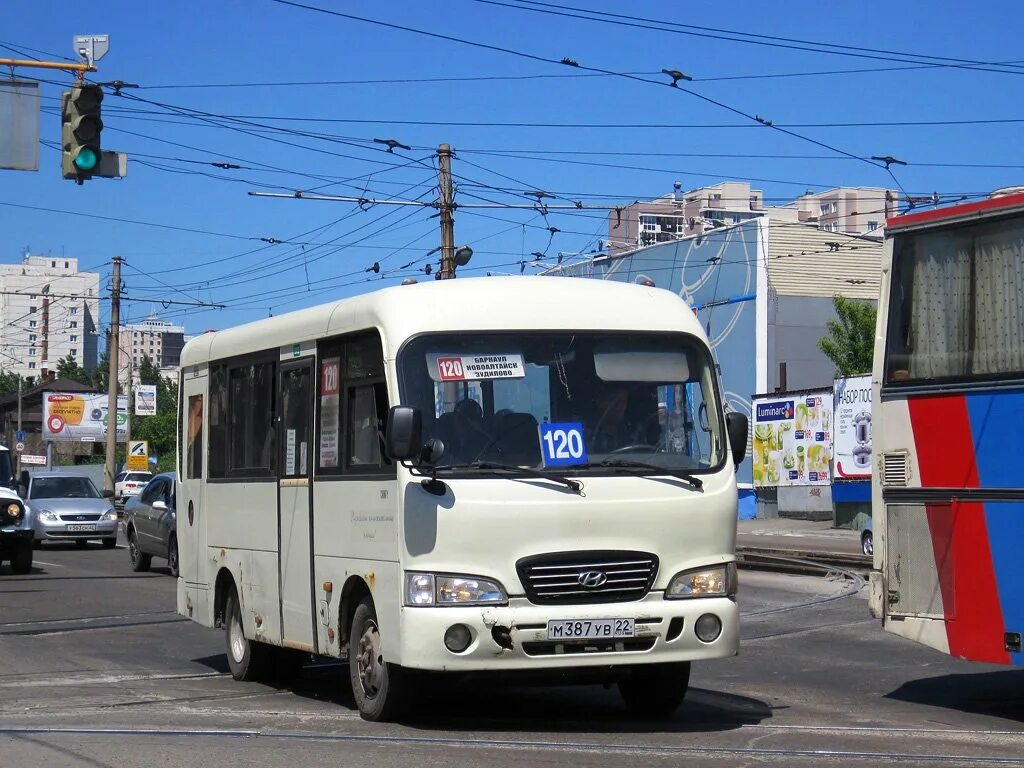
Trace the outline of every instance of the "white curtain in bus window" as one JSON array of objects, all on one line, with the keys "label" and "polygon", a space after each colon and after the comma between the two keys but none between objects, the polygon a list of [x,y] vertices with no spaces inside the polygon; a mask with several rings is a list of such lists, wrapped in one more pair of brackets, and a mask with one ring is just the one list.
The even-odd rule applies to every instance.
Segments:
[{"label": "white curtain in bus window", "polygon": [[335,468],[339,466],[340,393],[340,356],[322,360],[321,364],[320,411],[320,431],[319,462],[320,468]]},{"label": "white curtain in bus window", "polygon": [[349,388],[349,421],[350,427],[348,453],[350,466],[379,466],[381,462],[380,439],[378,428],[378,416],[375,395],[375,389],[373,385]]},{"label": "white curtain in bus window", "polygon": [[973,357],[973,373],[980,375],[1004,373],[1024,372],[1024,222],[1018,220],[999,226],[996,230],[979,233],[975,246],[975,305],[976,309],[975,346]]}]

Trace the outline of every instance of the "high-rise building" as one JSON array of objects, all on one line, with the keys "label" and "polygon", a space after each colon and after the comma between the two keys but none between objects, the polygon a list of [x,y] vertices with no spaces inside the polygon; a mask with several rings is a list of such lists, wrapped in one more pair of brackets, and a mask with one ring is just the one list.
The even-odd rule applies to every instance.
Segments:
[{"label": "high-rise building", "polygon": [[137,370],[144,358],[148,357],[160,370],[171,372],[178,368],[182,349],[184,345],[184,328],[162,320],[156,314],[152,314],[140,323],[121,326],[119,333],[119,378],[126,381],[129,368]]},{"label": "high-rise building", "polygon": [[19,374],[28,380],[41,381],[44,371],[55,373],[59,359],[69,357],[87,370],[94,368],[98,362],[99,273],[79,272],[77,258],[35,255],[26,252],[20,264],[0,264],[0,369]]},{"label": "high-rise building", "polygon": [[898,193],[881,188],[841,187],[817,193],[810,190],[790,203],[776,206],[765,206],[763,191],[752,189],[748,182],[730,181],[683,192],[681,183],[676,182],[674,192],[650,201],[641,201],[610,211],[607,246],[608,252],[614,254],[688,237],[720,226],[738,224],[751,219],[766,216],[773,220],[814,224],[821,230],[851,234],[863,234],[882,228],[887,217],[897,214]]}]

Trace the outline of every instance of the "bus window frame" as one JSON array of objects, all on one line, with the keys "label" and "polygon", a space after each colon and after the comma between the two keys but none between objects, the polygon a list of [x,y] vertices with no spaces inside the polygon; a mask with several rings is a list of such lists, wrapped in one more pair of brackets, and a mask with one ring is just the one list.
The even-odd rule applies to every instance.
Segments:
[{"label": "bus window frame", "polygon": [[[278,380],[280,371],[279,349],[275,348],[230,358],[211,360],[207,391],[210,397],[210,404],[203,407],[210,408],[214,397],[212,390],[214,381],[213,368],[223,366],[225,371],[226,397],[224,435],[224,449],[227,453],[223,475],[211,476],[210,447],[212,443],[212,422],[205,425],[207,434],[204,439],[206,447],[206,483],[259,482],[277,482],[279,475],[277,446],[279,386]],[[272,466],[268,468],[247,468],[239,470],[231,468],[230,454],[232,433],[231,416],[233,401],[230,384],[232,370],[252,365],[270,364],[272,368],[272,383],[273,407],[271,419],[271,428],[274,432],[275,447],[272,458]]]},{"label": "bus window frame", "polygon": [[[903,397],[907,395],[946,392],[955,392],[1024,387],[1024,370],[992,374],[922,378],[895,381],[890,378],[891,355],[894,336],[893,323],[897,300],[894,278],[902,267],[902,255],[908,241],[920,235],[941,231],[951,233],[1019,219],[1024,223],[1024,210],[1017,209],[948,224],[936,224],[913,227],[892,232],[892,251],[888,282],[884,346],[881,375],[880,396],[883,400]],[[974,237],[972,237],[972,259],[975,258]]]},{"label": "bus window frame", "polygon": [[[351,426],[350,393],[360,387],[371,386],[376,391],[378,384],[388,397],[388,406],[392,405],[388,385],[387,362],[384,352],[383,336],[378,328],[367,328],[322,339],[317,342],[317,385],[314,414],[315,462],[313,468],[314,477],[318,480],[331,481],[356,480],[391,480],[397,478],[397,466],[388,460],[381,446],[381,465],[350,465],[349,431]],[[321,467],[321,457],[322,399],[319,386],[320,364],[331,358],[339,358],[339,416],[338,465],[334,467]],[[380,374],[357,380],[348,379],[346,371],[348,362],[349,346],[357,344],[371,337],[376,341],[381,367]]]}]

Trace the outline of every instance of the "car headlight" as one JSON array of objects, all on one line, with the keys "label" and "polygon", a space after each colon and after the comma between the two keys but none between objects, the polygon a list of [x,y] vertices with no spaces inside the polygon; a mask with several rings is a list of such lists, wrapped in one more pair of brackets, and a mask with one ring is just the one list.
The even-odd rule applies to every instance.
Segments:
[{"label": "car headlight", "polygon": [[108,521],[115,521],[118,519],[116,510],[112,508],[106,511],[103,516],[101,520]]},{"label": "car headlight", "polygon": [[58,517],[53,511],[44,509],[40,509],[38,512],[38,517],[45,522],[58,522]]},{"label": "car headlight", "polygon": [[408,572],[405,577],[405,605],[410,606],[431,606],[493,604],[506,604],[508,599],[504,589],[497,581],[471,576]]},{"label": "car headlight", "polygon": [[665,599],[673,599],[732,596],[736,595],[737,575],[735,562],[719,565],[689,570],[678,573],[671,579],[665,593]]},{"label": "car headlight", "polygon": [[15,503],[12,503],[7,506],[6,511],[9,516],[13,518],[18,518],[22,515],[22,510],[21,506]]}]

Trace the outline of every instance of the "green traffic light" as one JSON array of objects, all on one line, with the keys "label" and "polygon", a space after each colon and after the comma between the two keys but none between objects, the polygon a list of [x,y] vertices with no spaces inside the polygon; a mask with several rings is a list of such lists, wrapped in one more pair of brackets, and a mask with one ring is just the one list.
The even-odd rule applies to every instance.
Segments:
[{"label": "green traffic light", "polygon": [[79,170],[88,171],[95,169],[98,163],[98,155],[94,150],[88,147],[83,147],[74,159],[74,164]]}]

